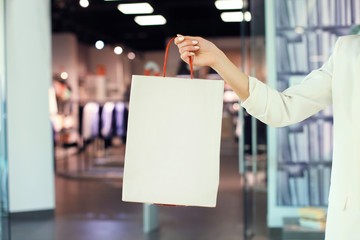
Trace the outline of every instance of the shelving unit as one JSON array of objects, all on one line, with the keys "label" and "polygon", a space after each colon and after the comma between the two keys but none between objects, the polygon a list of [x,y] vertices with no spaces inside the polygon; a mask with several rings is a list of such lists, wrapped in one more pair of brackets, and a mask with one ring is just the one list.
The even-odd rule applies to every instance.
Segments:
[{"label": "shelving unit", "polygon": [[[347,34],[352,26],[360,22],[360,13],[354,10],[360,8],[360,0],[346,0],[342,1],[330,0],[267,0],[265,4],[266,10],[266,36],[268,85],[273,88],[282,91],[289,87],[300,83],[303,78],[313,70],[320,68],[330,55],[338,37]],[[283,217],[297,217],[298,207],[307,206],[327,207],[330,181],[332,154],[332,129],[333,125],[332,108],[330,107],[301,122],[291,126],[280,128],[268,127],[268,157],[269,161],[268,168],[269,185],[268,194],[268,227],[273,228],[282,227]]]}]

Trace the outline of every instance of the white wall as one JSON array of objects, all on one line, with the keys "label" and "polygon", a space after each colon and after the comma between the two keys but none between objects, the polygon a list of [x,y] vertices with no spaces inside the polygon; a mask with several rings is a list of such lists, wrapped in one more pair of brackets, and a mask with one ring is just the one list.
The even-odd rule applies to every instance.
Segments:
[{"label": "white wall", "polygon": [[117,80],[119,78],[118,74],[116,70],[116,65],[120,64],[119,56],[114,53],[112,48],[106,46],[101,50],[99,50],[92,46],[88,46],[88,62],[89,70],[94,74],[96,74],[96,67],[99,65],[104,65],[106,69],[106,74],[108,79],[113,82]]},{"label": "white wall", "polygon": [[[121,63],[122,61],[123,81],[124,87],[126,87],[130,85],[133,72],[132,70],[133,66],[133,62],[128,59],[127,54],[122,54],[121,56],[120,54]],[[125,92],[125,89],[122,91]]]},{"label": "white wall", "polygon": [[54,193],[53,154],[52,135],[49,114],[48,92],[51,80],[51,34],[50,1],[46,0],[6,0],[7,81],[8,139],[9,179],[9,190],[10,212],[32,211],[54,209],[55,205]]},{"label": "white wall", "polygon": [[71,33],[63,33],[59,34],[53,34],[52,39],[53,73],[58,75],[63,67],[69,75],[67,82],[69,83],[72,89],[72,100],[76,101],[79,100],[79,77],[86,79],[87,75],[96,75],[96,67],[99,65],[105,65],[107,80],[119,89],[118,98],[121,99],[126,85],[128,81],[128,77],[131,66],[129,61],[125,53],[119,56],[114,53],[112,46],[106,46],[101,50],[96,49],[94,45],[86,45],[78,42],[75,35]]},{"label": "white wall", "polygon": [[[94,46],[88,45],[86,49],[87,49],[87,60],[88,73],[96,74],[96,67],[99,65],[104,65],[106,69],[106,75],[108,81],[115,85],[118,90],[118,99],[113,99],[116,100],[122,99],[123,95],[126,90],[127,85],[130,83],[131,77],[134,74],[142,74],[144,70],[138,71],[137,70],[142,63],[143,62],[139,61],[140,57],[138,53],[136,56],[136,59],[132,61],[128,59],[127,55],[129,51],[125,46],[122,46],[124,50],[123,54],[119,55],[116,55],[113,50],[113,46],[105,45],[105,47],[101,50],[96,49]],[[84,55],[81,52],[80,55]],[[84,49],[81,50],[84,51]]]},{"label": "white wall", "polygon": [[[85,79],[88,73],[88,46],[84,44],[80,43],[78,43],[78,70],[79,78],[81,78]],[[56,61],[55,57],[53,54],[53,61]],[[54,38],[55,34],[54,36],[53,34],[53,40]],[[54,49],[54,44],[53,47]]]},{"label": "white wall", "polygon": [[59,34],[52,34],[52,70],[54,74],[59,74],[63,71],[66,71],[68,73],[68,77],[67,82],[70,86],[72,90],[72,95],[71,99],[77,102],[78,98],[78,93],[79,89],[78,82],[79,73],[78,62],[79,62],[78,57],[78,43],[75,35],[68,33],[63,33]]}]

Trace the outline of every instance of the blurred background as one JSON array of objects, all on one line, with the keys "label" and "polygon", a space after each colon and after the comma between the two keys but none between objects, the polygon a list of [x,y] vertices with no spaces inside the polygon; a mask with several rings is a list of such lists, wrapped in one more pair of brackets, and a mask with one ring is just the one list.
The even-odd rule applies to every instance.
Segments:
[{"label": "blurred background", "polygon": [[[122,184],[132,75],[162,76],[166,44],[177,34],[201,36],[215,43],[239,69],[281,91],[300,82],[311,71],[320,67],[329,57],[338,36],[357,33],[360,22],[360,0],[197,0],[145,1],[123,0],[0,0],[0,198],[1,216],[0,239],[5,240],[83,240],[101,239],[158,240],[236,240],[323,239],[332,160],[332,132],[333,120],[331,107],[296,125],[282,128],[271,128],[252,117],[242,108],[238,97],[226,83],[224,88],[220,164],[220,183],[216,208],[159,206],[122,202]],[[169,52],[166,76],[190,78],[190,68],[180,58],[177,47],[172,43]],[[193,77],[221,81],[221,77],[209,67],[195,67]]]}]

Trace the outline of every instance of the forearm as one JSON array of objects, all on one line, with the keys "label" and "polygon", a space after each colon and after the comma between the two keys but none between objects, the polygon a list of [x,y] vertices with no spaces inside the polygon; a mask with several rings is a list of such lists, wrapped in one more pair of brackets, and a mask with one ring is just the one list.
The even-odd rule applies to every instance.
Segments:
[{"label": "forearm", "polygon": [[[200,37],[183,36],[179,35],[175,42],[179,48],[180,56],[185,62],[189,63],[189,57],[193,57],[193,64],[196,66],[210,66],[229,84],[242,101],[242,105],[251,115],[272,126],[285,126],[302,120],[321,110],[332,103],[332,69],[333,63],[332,58],[320,69],[311,73],[301,84],[292,87],[281,93],[256,79],[250,77],[245,74],[232,63],[221,50],[212,43]],[[337,46],[333,52],[336,52]]]},{"label": "forearm", "polygon": [[245,74],[232,63],[226,56],[223,52],[220,51],[216,54],[218,55],[214,63],[211,67],[229,84],[234,91],[239,97],[242,102],[244,102],[249,96],[249,77]]},{"label": "forearm", "polygon": [[315,71],[308,75],[302,83],[287,89],[283,92],[279,92],[254,78],[249,85],[250,79],[227,58],[224,53],[220,51],[215,51],[215,57],[210,66],[228,83],[239,97],[242,102],[242,106],[253,116],[265,123],[271,126],[278,127],[286,126],[303,120],[331,104],[331,77],[326,69],[326,66],[322,69]]}]

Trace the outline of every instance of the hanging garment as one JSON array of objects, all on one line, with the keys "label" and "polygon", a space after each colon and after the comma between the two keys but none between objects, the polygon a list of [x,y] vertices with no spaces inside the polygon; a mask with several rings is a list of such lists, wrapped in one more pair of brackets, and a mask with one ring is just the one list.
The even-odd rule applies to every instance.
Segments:
[{"label": "hanging garment", "polygon": [[103,107],[101,115],[101,135],[103,138],[107,138],[111,137],[112,133],[113,119],[113,113],[115,106],[116,105],[112,102],[106,102]]},{"label": "hanging garment", "polygon": [[83,110],[82,121],[82,136],[84,141],[90,140],[98,136],[99,130],[99,105],[100,104],[91,102],[86,104]]},{"label": "hanging garment", "polygon": [[125,126],[123,126],[127,124],[128,123],[124,121],[124,114],[126,106],[127,105],[123,102],[117,102],[115,106],[115,110],[116,128],[116,136],[120,137],[121,139],[125,134]]}]

